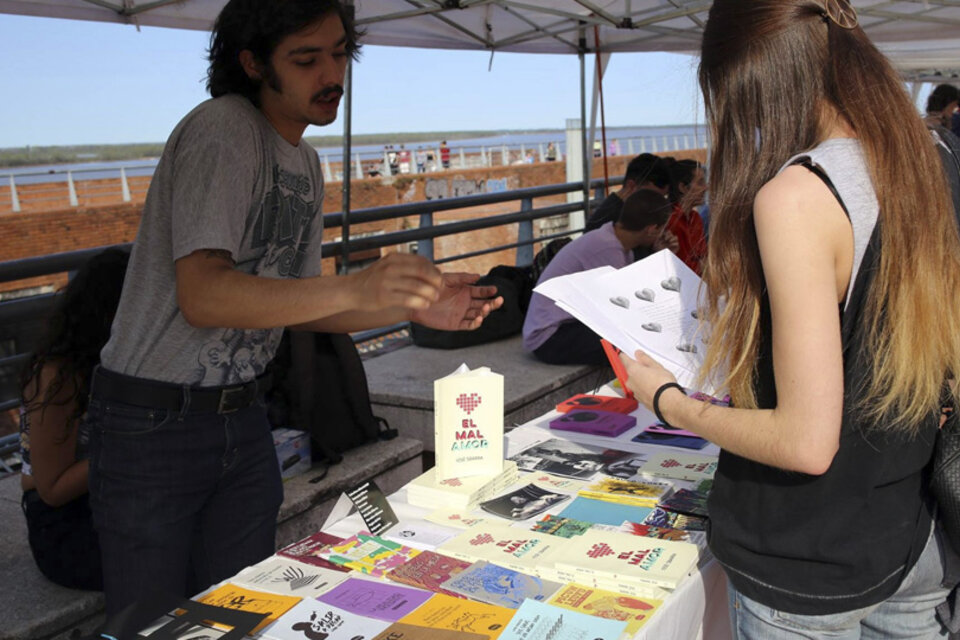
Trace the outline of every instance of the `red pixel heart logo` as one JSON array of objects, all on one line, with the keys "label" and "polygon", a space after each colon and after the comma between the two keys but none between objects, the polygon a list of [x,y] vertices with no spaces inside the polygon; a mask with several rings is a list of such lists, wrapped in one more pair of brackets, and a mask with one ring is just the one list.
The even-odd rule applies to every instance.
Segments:
[{"label": "red pixel heart logo", "polygon": [[481,404],[482,399],[478,393],[472,393],[468,395],[465,393],[461,393],[456,400],[456,404],[469,415]]}]

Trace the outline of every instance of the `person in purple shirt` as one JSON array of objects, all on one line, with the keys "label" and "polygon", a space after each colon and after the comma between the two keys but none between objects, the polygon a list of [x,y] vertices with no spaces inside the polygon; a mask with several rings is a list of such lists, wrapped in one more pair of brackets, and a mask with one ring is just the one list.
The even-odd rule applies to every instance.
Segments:
[{"label": "person in purple shirt", "polygon": [[[549,263],[539,279],[538,284],[559,276],[580,272],[603,266],[610,266],[618,269],[632,263],[635,258],[635,249],[640,249],[641,258],[665,247],[662,233],[671,212],[671,205],[662,194],[646,189],[635,192],[625,200],[619,219],[615,222],[608,222],[567,244]],[[590,329],[554,304],[552,300],[535,292],[530,301],[522,331],[524,347],[542,361],[551,364],[605,364],[606,358],[599,337]]]}]

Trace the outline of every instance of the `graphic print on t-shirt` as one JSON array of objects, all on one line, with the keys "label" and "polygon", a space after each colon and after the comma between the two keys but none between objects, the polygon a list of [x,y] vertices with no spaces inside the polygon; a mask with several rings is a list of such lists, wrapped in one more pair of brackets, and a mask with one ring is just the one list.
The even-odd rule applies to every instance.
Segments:
[{"label": "graphic print on t-shirt", "polygon": [[[307,176],[291,172],[275,165],[271,171],[273,185],[267,191],[253,225],[252,232],[245,237],[246,246],[241,249],[241,254],[248,258],[238,262],[236,269],[254,275],[276,278],[295,278],[301,275],[309,246],[311,226],[317,214],[317,207],[314,200],[303,200],[311,195],[311,182]],[[198,351],[199,379],[198,384],[202,386],[217,386],[249,381],[262,374],[274,354],[282,336],[282,328],[252,330],[226,329],[219,339],[207,341]]]}]

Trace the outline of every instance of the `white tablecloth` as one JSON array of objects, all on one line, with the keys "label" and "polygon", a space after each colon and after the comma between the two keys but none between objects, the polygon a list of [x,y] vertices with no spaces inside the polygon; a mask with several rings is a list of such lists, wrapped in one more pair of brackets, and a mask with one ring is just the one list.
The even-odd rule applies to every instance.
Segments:
[{"label": "white tablecloth", "polygon": [[[682,582],[645,626],[633,636],[635,640],[731,640],[727,609],[726,578],[719,564],[709,556],[701,561],[700,569]],[[548,422],[561,414],[550,412],[510,431],[506,438],[505,455],[509,457],[538,442],[557,437],[590,445],[598,445],[620,450],[649,453],[667,451],[717,456],[719,449],[712,444],[699,451],[630,442],[632,437],[657,420],[652,414],[641,407],[634,414],[637,418],[637,426],[615,438],[592,436],[568,432],[555,432],[548,429]],[[387,498],[400,521],[422,519],[430,510],[407,503],[405,488]],[[355,513],[323,528],[329,533],[343,537],[353,535],[364,527],[359,515]],[[598,392],[605,395],[618,395],[613,389],[606,387]],[[558,513],[566,505],[561,505],[545,513]],[[525,483],[522,477],[518,487]]]}]

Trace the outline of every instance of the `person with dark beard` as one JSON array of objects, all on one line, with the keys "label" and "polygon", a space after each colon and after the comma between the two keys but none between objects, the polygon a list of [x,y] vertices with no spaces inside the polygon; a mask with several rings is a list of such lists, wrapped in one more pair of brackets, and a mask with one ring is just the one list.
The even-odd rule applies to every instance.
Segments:
[{"label": "person with dark beard", "polygon": [[103,554],[107,615],[112,617],[156,592],[187,597],[273,554],[277,514],[284,494],[262,395],[268,385],[265,367],[274,356],[284,328],[343,333],[410,320],[440,329],[473,329],[501,302],[493,287],[474,287],[476,274],[442,274],[426,258],[393,253],[362,271],[342,276],[321,276],[323,179],[316,151],[301,138],[307,125],[326,125],[335,121],[348,61],[359,53],[358,35],[347,8],[337,0],[229,0],[217,18],[211,40],[207,89],[213,97],[190,112],[171,133],[152,181],[111,336],[92,381],[88,415],[91,425],[90,503]]}]

